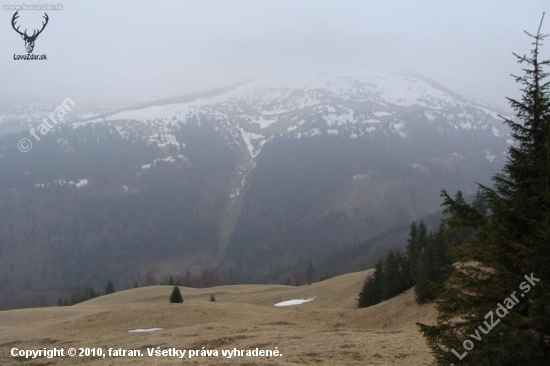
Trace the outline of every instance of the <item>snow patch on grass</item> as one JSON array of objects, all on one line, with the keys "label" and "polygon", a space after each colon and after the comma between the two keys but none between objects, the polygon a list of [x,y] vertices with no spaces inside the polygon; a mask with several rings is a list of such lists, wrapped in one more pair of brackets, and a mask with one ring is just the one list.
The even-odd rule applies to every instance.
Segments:
[{"label": "snow patch on grass", "polygon": [[294,299],[281,302],[273,305],[276,307],[282,307],[299,305],[313,301],[316,297],[316,296],[305,299]]},{"label": "snow patch on grass", "polygon": [[154,332],[159,331],[165,329],[163,328],[148,328],[146,329],[139,329],[129,330],[128,333],[143,333]]}]

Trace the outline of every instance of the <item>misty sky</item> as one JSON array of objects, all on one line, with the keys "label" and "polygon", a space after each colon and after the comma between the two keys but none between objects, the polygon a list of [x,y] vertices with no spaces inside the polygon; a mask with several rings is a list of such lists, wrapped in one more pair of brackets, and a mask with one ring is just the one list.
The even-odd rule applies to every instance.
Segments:
[{"label": "misty sky", "polygon": [[[451,1],[286,0],[166,1],[61,1],[64,11],[48,11],[50,22],[36,41],[34,54],[47,54],[48,61],[14,61],[13,54],[26,54],[23,40],[11,27],[12,11],[0,10],[0,98],[39,99],[57,103],[70,96],[76,103],[126,101],[187,93],[221,86],[245,79],[267,76],[337,72],[366,68],[379,68],[412,72],[429,77],[458,93],[501,106],[506,106],[505,96],[518,96],[517,86],[509,75],[520,70],[511,52],[526,53],[530,48],[530,40],[522,31],[536,32],[543,11],[550,11],[549,0]],[[41,26],[43,11],[20,11],[21,29]],[[51,0],[32,1],[2,0],[1,4],[58,4]],[[550,59],[550,37],[541,55]],[[550,15],[548,13],[543,32],[550,33]]]}]

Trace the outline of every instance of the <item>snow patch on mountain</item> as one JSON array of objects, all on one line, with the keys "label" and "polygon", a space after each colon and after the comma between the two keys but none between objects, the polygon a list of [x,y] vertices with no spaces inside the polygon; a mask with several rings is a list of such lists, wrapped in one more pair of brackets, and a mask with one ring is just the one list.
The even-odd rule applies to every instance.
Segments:
[{"label": "snow patch on mountain", "polygon": [[396,123],[391,123],[390,125],[402,138],[406,138],[407,136],[407,134],[404,127],[404,123],[403,122],[400,122]]},{"label": "snow patch on mountain", "polygon": [[[176,162],[176,160],[173,156],[169,156],[165,158],[160,158],[154,159],[152,163],[142,165],[141,167],[143,171],[144,170],[149,169],[156,165],[157,163],[162,162],[172,162],[170,163]],[[184,158],[183,155],[180,155],[180,158]]]},{"label": "snow patch on mountain", "polygon": [[382,117],[392,115],[392,113],[386,112],[377,111],[373,111],[372,114],[376,117]]},{"label": "snow patch on mountain", "polygon": [[262,129],[266,128],[275,123],[277,123],[277,120],[275,119],[265,119],[265,117],[263,116],[261,116],[256,119],[252,122],[258,124],[261,129]]},{"label": "snow patch on mountain", "polygon": [[[365,135],[390,134],[406,139],[415,128],[415,124],[424,121],[437,125],[438,133],[446,133],[450,131],[486,131],[496,137],[501,138],[507,135],[501,125],[500,112],[487,105],[455,94],[424,78],[381,70],[368,70],[346,75],[338,74],[272,78],[250,81],[220,92],[187,97],[181,102],[159,99],[151,101],[141,108],[136,103],[124,109],[117,105],[116,111],[86,122],[79,122],[75,127],[91,123],[108,123],[114,126],[122,138],[140,138],[143,142],[161,147],[173,146],[182,149],[174,131],[179,125],[191,123],[213,125],[215,129],[228,143],[246,150],[252,159],[257,159],[264,145],[274,137],[284,135],[301,138],[323,135],[357,138]],[[35,106],[32,113],[39,115],[50,107]],[[4,120],[10,114],[0,108],[0,114]],[[80,115],[86,117],[90,115],[89,110],[81,110]]]},{"label": "snow patch on mountain", "polygon": [[258,147],[254,146],[254,142],[258,140],[263,140],[264,136],[262,135],[246,131],[242,128],[239,127],[239,130],[249,152],[252,158],[256,158],[258,155],[260,151],[261,146],[257,143]]},{"label": "snow patch on mountain", "polygon": [[35,186],[37,188],[49,188],[49,187],[54,185],[61,186],[73,186],[77,188],[81,188],[86,186],[90,183],[88,179],[81,179],[77,181],[56,180],[52,182],[40,183],[36,183]]}]

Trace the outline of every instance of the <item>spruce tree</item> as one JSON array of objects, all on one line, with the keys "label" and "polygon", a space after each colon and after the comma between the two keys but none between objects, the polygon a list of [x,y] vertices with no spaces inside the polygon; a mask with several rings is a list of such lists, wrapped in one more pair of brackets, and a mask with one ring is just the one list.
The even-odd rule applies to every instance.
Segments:
[{"label": "spruce tree", "polygon": [[386,258],[383,271],[382,286],[382,301],[398,295],[413,286],[414,283],[411,276],[408,258],[398,251],[390,250]]},{"label": "spruce tree", "polygon": [[478,190],[476,194],[476,196],[473,202],[472,201],[472,205],[481,215],[486,216],[487,214],[487,207],[483,198],[482,191]]},{"label": "spruce tree", "polygon": [[409,276],[412,278],[416,277],[419,267],[421,266],[422,256],[428,244],[428,236],[427,229],[423,221],[417,227],[415,221],[411,226],[406,253],[408,260],[409,264],[408,264],[410,271]]},{"label": "spruce tree", "polygon": [[413,222],[410,229],[408,242],[406,250],[406,253],[410,263],[411,275],[413,275],[416,273],[419,263],[420,257],[420,253],[421,249],[419,245],[418,234],[418,230],[415,222]]},{"label": "spruce tree", "polygon": [[418,252],[420,256],[425,250],[427,246],[428,236],[428,232],[426,227],[423,221],[422,220],[420,224],[418,227]]},{"label": "spruce tree", "polygon": [[359,295],[358,302],[358,308],[362,308],[374,305],[382,301],[382,285],[383,273],[383,263],[381,259],[376,265],[373,274],[366,278],[361,291]]},{"label": "spruce tree", "polygon": [[445,239],[445,232],[442,226],[437,233],[432,233],[428,238],[427,248],[422,256],[421,265],[415,280],[416,284],[415,289],[416,301],[421,304],[436,298],[445,279],[449,264],[447,256],[447,245]]},{"label": "spruce tree", "polygon": [[383,270],[382,285],[382,299],[387,299],[397,295],[398,291],[397,287],[398,279],[398,262],[397,255],[391,248],[386,257]]},{"label": "spruce tree", "polygon": [[178,287],[179,286],[174,286],[174,287],[169,299],[170,301],[170,303],[183,303],[183,301],[184,301],[181,293]]},{"label": "spruce tree", "polygon": [[462,191],[458,190],[454,198],[455,201],[460,204],[464,204],[465,202]]},{"label": "spruce tree", "polygon": [[105,294],[111,294],[115,292],[115,289],[113,284],[111,280],[109,280],[106,286],[105,290]]},{"label": "spruce tree", "polygon": [[[541,34],[540,27],[535,35],[528,34],[533,40],[533,49],[528,56],[515,55],[524,68],[522,76],[515,77],[523,92],[521,100],[508,99],[515,112],[517,120],[505,119],[505,123],[510,126],[515,143],[509,149],[509,159],[502,172],[494,177],[494,189],[481,186],[483,198],[487,205],[489,215],[485,216],[475,208],[451,198],[446,192],[442,192],[446,213],[451,217],[446,223],[452,227],[475,229],[476,235],[458,248],[460,263],[456,264],[449,281],[442,291],[437,306],[439,313],[435,326],[420,325],[439,364],[482,365],[523,365],[540,366],[550,364],[550,252],[550,99],[548,74],[544,69],[550,65],[550,60],[539,61],[539,49],[545,36]],[[498,304],[506,304],[505,311],[497,312]],[[519,287],[530,284],[530,291]],[[513,301],[512,293],[519,300]]]},{"label": "spruce tree", "polygon": [[175,283],[172,275],[170,275],[168,285],[173,286],[175,285]]}]

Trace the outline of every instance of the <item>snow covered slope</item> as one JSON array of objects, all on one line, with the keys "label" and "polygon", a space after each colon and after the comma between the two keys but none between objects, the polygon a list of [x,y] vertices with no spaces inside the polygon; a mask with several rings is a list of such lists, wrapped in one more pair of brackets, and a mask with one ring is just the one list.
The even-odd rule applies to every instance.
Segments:
[{"label": "snow covered slope", "polygon": [[[370,71],[350,76],[326,75],[297,78],[268,79],[249,82],[217,95],[195,99],[184,103],[164,104],[163,100],[157,101],[157,105],[139,109],[131,108],[90,121],[95,122],[128,120],[157,125],[151,132],[151,136],[168,135],[164,140],[170,140],[169,133],[164,126],[172,126],[191,121],[201,123],[211,123],[223,131],[225,136],[246,147],[252,159],[257,157],[265,143],[273,136],[288,135],[300,138],[323,134],[347,136],[351,138],[381,132],[407,138],[409,130],[414,129],[415,119],[423,119],[435,125],[442,132],[449,130],[473,130],[499,137],[506,134],[498,116],[501,111],[459,96],[424,78],[384,71]],[[144,127],[133,124],[124,128],[140,128]]]}]

